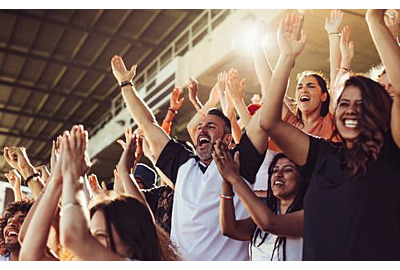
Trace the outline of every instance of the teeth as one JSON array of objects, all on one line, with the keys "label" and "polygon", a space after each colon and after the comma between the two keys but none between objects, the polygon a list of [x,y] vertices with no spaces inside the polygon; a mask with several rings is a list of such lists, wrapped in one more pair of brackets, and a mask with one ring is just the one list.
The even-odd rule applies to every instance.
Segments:
[{"label": "teeth", "polygon": [[359,121],[355,120],[346,119],[345,121],[344,119],[344,124],[346,127],[353,128],[357,127],[358,122]]},{"label": "teeth", "polygon": [[308,101],[311,99],[307,96],[302,96],[300,97],[300,101],[304,102],[302,101]]},{"label": "teeth", "polygon": [[18,233],[11,231],[10,233],[9,231],[9,236],[14,236],[18,237]]},{"label": "teeth", "polygon": [[278,186],[283,185],[283,182],[279,180],[277,180],[276,182],[275,180],[275,185],[280,185]]},{"label": "teeth", "polygon": [[202,137],[204,138],[200,138],[199,141],[201,144],[204,143],[209,143],[210,141],[206,138]]}]

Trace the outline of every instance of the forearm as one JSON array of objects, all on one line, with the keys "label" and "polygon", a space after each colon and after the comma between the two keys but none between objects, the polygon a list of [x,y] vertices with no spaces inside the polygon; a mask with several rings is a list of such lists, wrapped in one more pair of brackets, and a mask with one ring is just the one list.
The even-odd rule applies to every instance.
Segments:
[{"label": "forearm", "polygon": [[196,143],[194,140],[194,134],[198,124],[206,115],[208,111],[209,110],[215,106],[216,104],[212,102],[207,102],[201,109],[196,112],[196,113],[192,118],[187,125],[187,129],[190,136],[194,144]]},{"label": "forearm", "polygon": [[122,181],[122,185],[125,193],[126,193],[137,199],[143,203],[146,204],[146,201],[144,195],[139,189],[136,183],[135,179],[132,179],[131,176],[128,171],[122,170],[119,171],[120,180]]},{"label": "forearm", "polygon": [[242,123],[245,129],[246,129],[252,118],[252,117],[249,113],[243,99],[237,99],[233,100],[233,103]]},{"label": "forearm", "polygon": [[249,214],[256,225],[261,228],[269,228],[273,222],[275,215],[255,194],[247,185],[242,178],[238,175],[230,181],[235,188],[236,194],[240,199]]},{"label": "forearm", "polygon": [[154,116],[149,108],[141,98],[137,95],[136,90],[128,85],[122,88],[122,95],[124,99],[128,109],[133,119],[138,126],[143,132],[146,138],[150,144],[154,155],[155,159],[158,159],[158,157],[164,147],[170,139],[163,129],[159,126],[155,120]]},{"label": "forearm", "polygon": [[68,175],[63,177],[62,192],[62,206],[60,222],[60,235],[61,245],[69,249],[73,252],[81,246],[85,244],[84,241],[90,234],[88,222],[89,218],[88,212],[85,203],[84,195],[82,189],[82,182]]},{"label": "forearm", "polygon": [[383,18],[374,18],[368,18],[367,21],[371,35],[377,50],[393,87],[395,94],[400,95],[400,71],[399,67],[400,59],[400,49],[396,41],[394,40],[390,31],[386,26],[384,22]]},{"label": "forearm", "polygon": [[17,187],[13,189],[14,199],[14,201],[21,201],[22,199],[22,193],[20,188],[18,187]]},{"label": "forearm", "polygon": [[41,260],[45,257],[50,230],[54,219],[54,215],[58,212],[58,204],[61,193],[61,183],[54,183],[51,181],[38,202],[34,213],[31,217],[21,249],[20,254],[22,260]]},{"label": "forearm", "polygon": [[260,122],[262,128],[266,131],[273,129],[274,125],[282,121],[282,106],[285,94],[287,83],[290,73],[295,61],[295,57],[293,56],[280,55],[277,65],[271,79],[270,90],[266,94],[264,98],[264,102],[261,109]]},{"label": "forearm", "polygon": [[340,34],[338,31],[336,35],[336,33],[332,34],[328,34],[329,40],[329,48],[330,68],[330,80],[331,88],[334,83],[336,79],[337,74],[339,70],[341,61],[340,44]]},{"label": "forearm", "polygon": [[201,102],[198,98],[199,97],[195,97],[193,100],[193,98],[189,98],[190,101],[196,110],[197,111],[201,110],[203,106]]},{"label": "forearm", "polygon": [[232,132],[233,138],[236,144],[239,143],[242,135],[242,131],[235,116],[231,119]]},{"label": "forearm", "polygon": [[265,53],[262,48],[261,45],[257,45],[256,47],[255,45],[255,49],[253,52],[253,60],[256,73],[258,79],[262,90],[263,96],[268,89],[272,75],[272,69],[269,63]]},{"label": "forearm", "polygon": [[233,199],[222,198],[222,196],[233,196],[233,192],[232,187],[229,182],[223,181],[221,192],[220,205],[220,225],[221,233],[225,236],[227,236],[233,239],[243,241],[250,240],[251,236],[252,230],[247,230],[242,226],[240,226],[240,221],[237,221],[235,215],[235,210],[233,202]]},{"label": "forearm", "polygon": [[[39,197],[44,185],[41,180],[39,176],[36,177],[31,179],[30,179],[27,184],[32,193],[35,200]],[[32,166],[31,165],[24,168],[20,168],[19,170],[22,176],[25,180],[32,175],[38,173],[36,169]]]},{"label": "forearm", "polygon": [[170,134],[171,129],[171,125],[173,120],[176,114],[169,109],[168,109],[167,113],[163,121],[161,126],[164,131],[168,134]]}]

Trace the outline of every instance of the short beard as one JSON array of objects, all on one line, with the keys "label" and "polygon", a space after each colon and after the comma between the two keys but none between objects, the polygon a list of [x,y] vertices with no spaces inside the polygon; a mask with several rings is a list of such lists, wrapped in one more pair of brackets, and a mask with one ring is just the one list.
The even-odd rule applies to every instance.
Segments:
[{"label": "short beard", "polygon": [[17,243],[5,243],[4,248],[5,246],[5,250],[6,250],[10,253],[19,252],[21,248],[19,241],[15,242]]}]

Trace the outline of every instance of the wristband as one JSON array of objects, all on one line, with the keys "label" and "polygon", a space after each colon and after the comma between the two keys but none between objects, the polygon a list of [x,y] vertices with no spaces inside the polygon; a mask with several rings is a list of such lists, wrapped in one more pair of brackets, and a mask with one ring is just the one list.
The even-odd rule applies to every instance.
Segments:
[{"label": "wristband", "polygon": [[39,173],[35,173],[31,175],[25,179],[24,184],[27,185],[28,181],[29,181],[34,178],[40,176],[40,174]]},{"label": "wristband", "polygon": [[345,71],[350,72],[350,69],[343,67],[341,67],[339,68]]},{"label": "wristband", "polygon": [[229,195],[219,194],[219,197],[222,199],[229,200],[233,199],[234,195],[235,194]]},{"label": "wristband", "polygon": [[179,111],[172,110],[170,106],[169,108],[167,109],[176,115],[178,112]]},{"label": "wristband", "polygon": [[328,33],[328,35],[337,35],[341,36],[341,33],[339,32],[331,32],[333,33]]},{"label": "wristband", "polygon": [[123,87],[129,85],[132,87],[133,85],[131,81],[125,81],[121,82],[121,83],[119,87],[121,90],[122,88]]}]

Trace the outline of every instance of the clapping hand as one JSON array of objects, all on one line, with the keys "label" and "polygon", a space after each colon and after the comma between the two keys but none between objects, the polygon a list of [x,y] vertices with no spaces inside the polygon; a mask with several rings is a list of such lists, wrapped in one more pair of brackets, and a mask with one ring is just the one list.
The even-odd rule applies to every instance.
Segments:
[{"label": "clapping hand", "polygon": [[123,60],[120,56],[115,55],[112,59],[111,62],[112,72],[119,84],[126,81],[132,81],[136,74],[136,71],[137,65],[133,65],[130,70],[127,70],[125,64]]},{"label": "clapping hand", "polygon": [[239,172],[240,167],[239,152],[237,151],[233,158],[227,146],[222,143],[219,138],[214,145],[214,150],[212,156],[223,179],[231,183],[235,180],[240,176],[240,170]]}]

